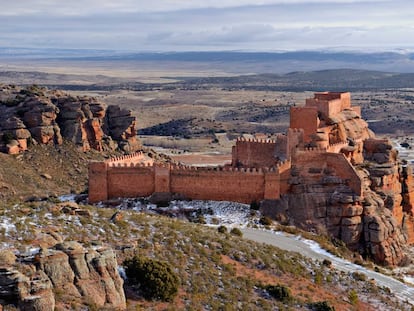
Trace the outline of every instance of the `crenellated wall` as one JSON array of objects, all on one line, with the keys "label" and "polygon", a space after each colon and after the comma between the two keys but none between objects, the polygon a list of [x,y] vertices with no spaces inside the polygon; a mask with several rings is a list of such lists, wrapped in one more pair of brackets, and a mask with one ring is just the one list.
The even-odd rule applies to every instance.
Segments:
[{"label": "crenellated wall", "polygon": [[146,157],[143,152],[137,152],[132,154],[115,157],[108,160],[105,162],[110,166],[115,166],[121,164],[132,164],[130,163],[139,164],[137,163],[152,164],[154,161],[150,158]]},{"label": "crenellated wall", "polygon": [[179,194],[190,199],[211,200],[225,200],[246,203],[268,199],[280,199],[280,171],[285,172],[290,162],[286,161],[280,165],[270,169],[219,167],[214,168],[143,164],[135,164],[131,159],[122,163],[118,160],[103,162],[91,162],[89,168],[89,202],[96,202],[118,197],[139,197],[148,196],[156,192],[173,193]]},{"label": "crenellated wall", "polygon": [[276,141],[272,140],[265,140],[247,139],[241,138],[236,141],[236,145],[232,148],[232,166],[235,167],[239,166],[252,167],[271,167],[276,165],[277,161],[275,156],[276,148]]},{"label": "crenellated wall", "polygon": [[346,141],[337,143],[333,144],[330,144],[327,149],[327,152],[336,153],[342,152],[341,151],[341,150],[349,145],[350,144]]}]

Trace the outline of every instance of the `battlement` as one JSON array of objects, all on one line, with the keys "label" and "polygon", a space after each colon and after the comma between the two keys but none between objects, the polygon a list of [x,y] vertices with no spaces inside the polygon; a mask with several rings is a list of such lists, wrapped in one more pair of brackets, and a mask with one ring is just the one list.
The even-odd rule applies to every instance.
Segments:
[{"label": "battlement", "polygon": [[276,142],[276,140],[268,139],[255,139],[240,137],[236,139],[236,144],[239,143],[249,143],[266,144],[275,144]]},{"label": "battlement", "polygon": [[347,141],[343,141],[345,142],[334,143],[336,144],[330,144],[327,149],[327,152],[338,153],[345,147],[347,147],[349,145]]},{"label": "battlement", "polygon": [[200,167],[179,165],[146,163],[118,163],[119,158],[115,158],[110,164],[103,162],[91,162],[89,168],[89,185],[90,193],[89,197],[90,203],[117,197],[137,197],[148,196],[155,192],[177,193],[185,197],[193,199],[227,200],[245,203],[267,199],[275,199],[279,198],[280,177],[279,172],[280,168],[285,169],[289,161],[285,161],[278,166],[261,168],[249,167],[232,167],[228,166],[208,167]]},{"label": "battlement", "polygon": [[238,138],[235,145],[232,150],[232,166],[235,167],[243,166],[244,167],[271,167],[276,165],[277,161],[275,154],[276,140],[260,139],[252,139]]},{"label": "battlement", "polygon": [[282,161],[278,163],[276,167],[279,173],[285,172],[286,171],[290,169],[291,167],[291,160],[289,159]]},{"label": "battlement", "polygon": [[145,156],[143,152],[140,151],[132,154],[114,157],[107,160],[104,162],[111,166],[122,163],[137,163],[141,161],[145,158]]}]

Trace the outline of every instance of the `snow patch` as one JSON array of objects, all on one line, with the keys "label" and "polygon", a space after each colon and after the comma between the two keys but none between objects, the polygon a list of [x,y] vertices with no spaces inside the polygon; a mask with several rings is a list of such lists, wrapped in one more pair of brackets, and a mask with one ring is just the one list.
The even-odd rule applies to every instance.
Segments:
[{"label": "snow patch", "polygon": [[62,202],[75,202],[75,199],[77,195],[75,194],[65,194],[67,195],[62,195],[57,198]]},{"label": "snow patch", "polygon": [[181,217],[184,215],[193,217],[202,216],[204,219],[207,225],[220,225],[244,227],[251,221],[251,211],[249,205],[240,203],[225,201],[203,201],[199,200],[187,201],[171,201],[168,206],[163,207],[159,207],[155,204],[145,203],[138,199],[123,199],[121,203],[116,207],[119,209],[131,209],[138,212],[146,212],[163,214],[177,217]]},{"label": "snow patch", "polygon": [[404,276],[403,278],[404,282],[408,283],[412,285],[414,285],[414,277],[410,276]]},{"label": "snow patch", "polygon": [[125,267],[119,266],[117,268],[119,274],[124,281],[128,280],[127,279],[127,276],[124,268]]},{"label": "snow patch", "polygon": [[2,222],[0,222],[0,228],[2,228],[6,231],[5,232],[6,235],[12,231],[17,232],[15,224],[12,223],[12,219],[7,217],[3,217],[2,220]]}]

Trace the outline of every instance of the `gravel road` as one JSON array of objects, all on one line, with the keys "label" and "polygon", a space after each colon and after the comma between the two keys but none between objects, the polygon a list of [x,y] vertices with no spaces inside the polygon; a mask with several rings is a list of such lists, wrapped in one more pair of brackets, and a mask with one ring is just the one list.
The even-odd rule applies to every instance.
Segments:
[{"label": "gravel road", "polygon": [[400,299],[414,305],[414,287],[405,284],[393,278],[373,271],[332,255],[319,247],[319,246],[316,242],[308,240],[292,235],[279,232],[274,232],[267,230],[263,230],[248,228],[242,228],[243,237],[258,242],[272,245],[282,249],[299,253],[307,257],[317,260],[329,259],[332,263],[334,268],[341,271],[348,272],[352,272],[357,271],[366,274],[370,279],[374,279],[378,285],[387,287]]}]

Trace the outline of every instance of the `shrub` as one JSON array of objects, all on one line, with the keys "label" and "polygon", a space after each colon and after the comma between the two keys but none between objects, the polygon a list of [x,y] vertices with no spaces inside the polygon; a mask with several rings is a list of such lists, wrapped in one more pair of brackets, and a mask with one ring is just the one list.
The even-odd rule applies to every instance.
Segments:
[{"label": "shrub", "polygon": [[6,144],[10,143],[14,138],[15,140],[15,138],[12,133],[8,132],[6,132],[5,134],[4,132],[2,139],[5,144]]},{"label": "shrub", "polygon": [[176,273],[172,269],[170,265],[166,262],[160,261],[153,259],[136,256],[131,259],[124,260],[124,264],[128,281],[132,285],[138,285],[141,293],[146,299],[168,301],[172,301],[178,291],[179,283],[179,279]]},{"label": "shrub", "polygon": [[367,277],[364,273],[360,272],[353,272],[352,275],[352,277],[356,280],[362,281],[366,281],[367,279]]},{"label": "shrub", "polygon": [[223,225],[222,225],[217,228],[217,229],[219,233],[227,233],[227,228]]},{"label": "shrub", "polygon": [[265,288],[272,297],[282,302],[286,303],[292,300],[292,296],[289,289],[286,286],[278,284],[279,285],[267,285]]},{"label": "shrub", "polygon": [[260,218],[260,224],[265,225],[263,226],[268,226],[272,225],[273,222],[272,219],[266,216],[264,216]]},{"label": "shrub", "polygon": [[322,263],[323,265],[327,267],[331,267],[332,266],[332,262],[328,259],[324,259]]},{"label": "shrub", "polygon": [[308,305],[311,310],[316,311],[335,311],[335,308],[328,303],[330,302],[324,301],[320,301],[322,302],[317,302],[311,303]]},{"label": "shrub", "polygon": [[232,228],[230,232],[233,236],[234,235],[242,237],[243,234],[240,229],[236,228]]},{"label": "shrub", "polygon": [[196,219],[195,218],[195,223],[204,224],[206,224],[206,220],[204,216],[202,215],[198,215]]},{"label": "shrub", "polygon": [[352,305],[356,305],[358,302],[358,295],[356,291],[355,290],[351,290],[348,295],[348,298],[350,302]]},{"label": "shrub", "polygon": [[260,206],[260,204],[256,201],[252,201],[250,204],[250,209],[255,210],[259,210]]}]

